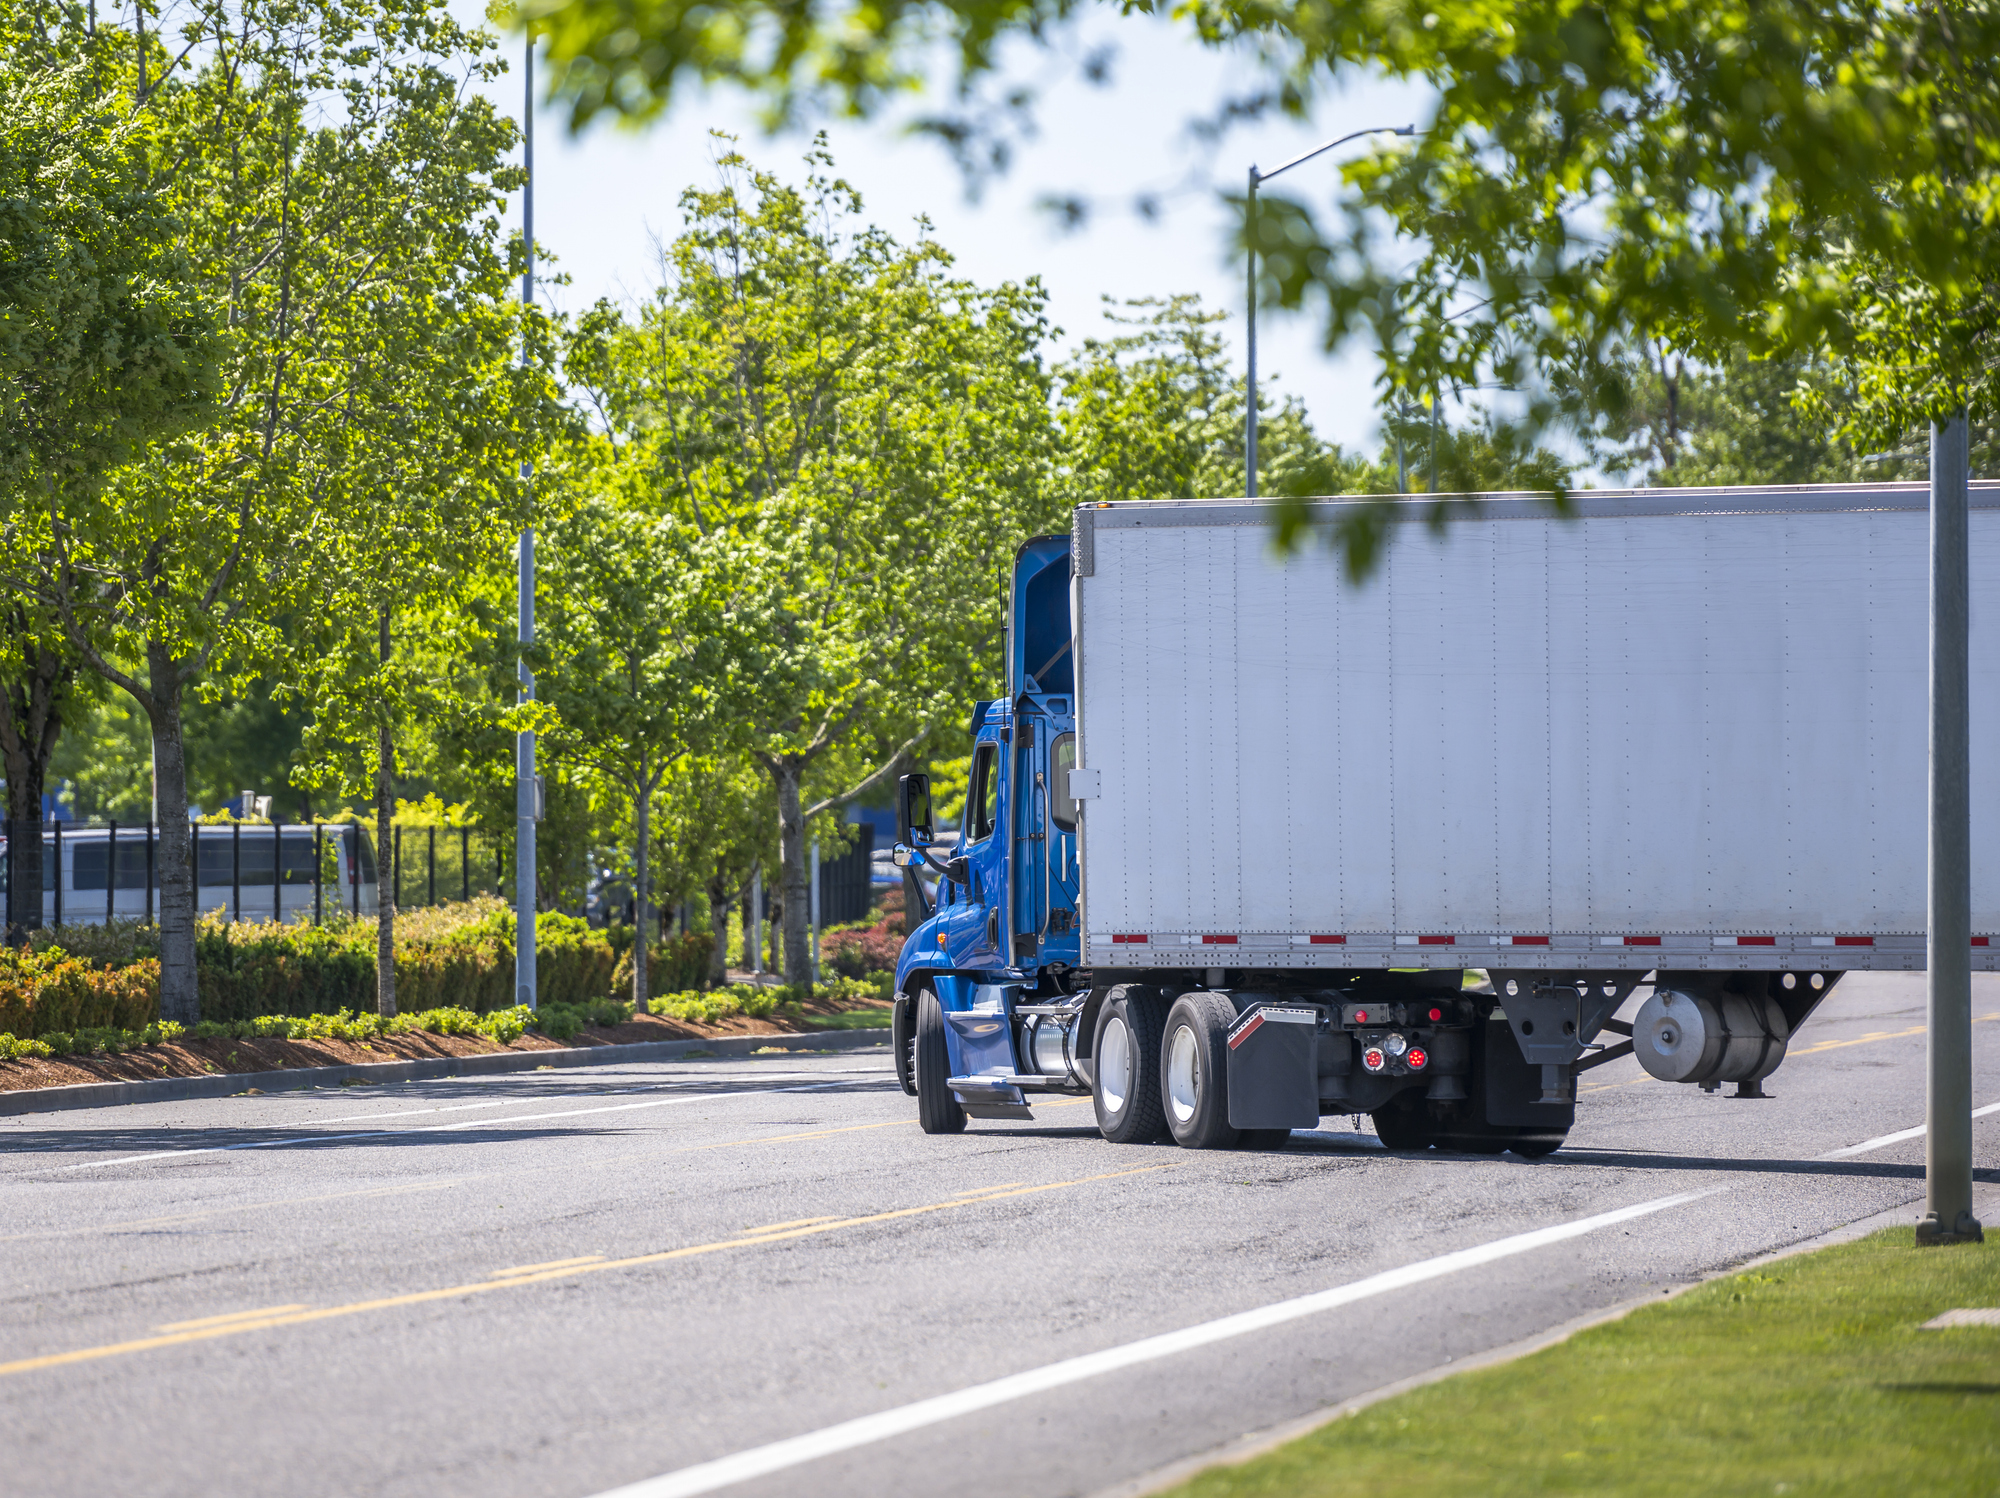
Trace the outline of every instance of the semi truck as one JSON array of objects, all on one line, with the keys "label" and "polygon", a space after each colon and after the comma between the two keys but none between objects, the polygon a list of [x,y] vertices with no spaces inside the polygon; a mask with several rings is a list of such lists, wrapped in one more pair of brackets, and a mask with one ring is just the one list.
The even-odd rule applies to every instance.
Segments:
[{"label": "semi truck", "polygon": [[[1239,500],[1109,502],[1078,508],[1070,531],[1021,545],[1010,572],[1003,693],[972,705],[970,787],[955,837],[937,840],[926,775],[902,777],[896,850],[912,924],[897,967],[892,1031],[898,1076],[927,1133],[958,1133],[969,1119],[1025,1119],[1048,1093],[1090,1097],[1107,1140],[1266,1148],[1330,1115],[1368,1115],[1386,1147],[1547,1156],[1568,1136],[1584,1072],[1629,1055],[1658,1080],[1758,1100],[1805,1021],[1847,972],[1925,967],[1928,490],[1922,484],[1576,492],[1562,516],[1540,495],[1425,497],[1397,504],[1384,560],[1358,583],[1331,546],[1277,551],[1267,505]],[[2000,483],[1974,483],[1970,503],[1973,968],[1994,968],[2000,904]],[[1314,533],[1337,534],[1349,499],[1314,502]],[[938,875],[934,904],[914,875]]]}]

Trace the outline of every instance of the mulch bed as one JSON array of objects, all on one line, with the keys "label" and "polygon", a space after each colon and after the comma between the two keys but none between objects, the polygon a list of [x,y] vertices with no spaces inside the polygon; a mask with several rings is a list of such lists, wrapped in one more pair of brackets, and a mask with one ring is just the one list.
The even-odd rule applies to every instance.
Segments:
[{"label": "mulch bed", "polygon": [[[328,1039],[296,1041],[276,1038],[188,1040],[141,1047],[116,1055],[0,1060],[0,1093],[99,1082],[278,1071],[293,1068],[558,1049],[747,1035],[812,1033],[812,1025],[780,1018],[762,1019],[736,1017],[709,1027],[648,1014],[612,1027],[587,1026],[571,1041],[559,1042],[531,1031],[504,1047],[482,1036],[444,1036],[422,1031],[383,1036],[366,1043]],[[880,1007],[886,1027],[890,1006],[816,1001],[805,1006],[806,1016]]]}]

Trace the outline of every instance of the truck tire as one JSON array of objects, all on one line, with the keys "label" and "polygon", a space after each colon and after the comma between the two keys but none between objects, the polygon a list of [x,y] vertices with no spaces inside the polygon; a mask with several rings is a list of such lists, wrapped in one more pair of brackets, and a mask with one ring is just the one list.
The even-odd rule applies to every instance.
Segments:
[{"label": "truck tire", "polygon": [[1167,1125],[1178,1145],[1192,1149],[1226,1148],[1238,1141],[1240,1131],[1230,1124],[1226,1076],[1228,1028],[1236,1016],[1235,1007],[1219,995],[1207,992],[1181,994],[1168,1012],[1161,1052],[1161,1092]]},{"label": "truck tire", "polygon": [[920,1126],[926,1134],[955,1134],[965,1131],[967,1115],[953,1090],[947,1084],[950,1074],[943,1013],[936,995],[926,987],[918,992],[913,1064]]},{"label": "truck tire", "polygon": [[1162,999],[1156,990],[1141,984],[1114,986],[1099,1011],[1093,1046],[1093,1096],[1099,1129],[1106,1139],[1116,1143],[1144,1143],[1159,1138],[1166,1126],[1160,1095],[1162,1016]]},{"label": "truck tire", "polygon": [[1241,1149],[1267,1151],[1282,1149],[1288,1142],[1292,1133],[1290,1129],[1269,1128],[1265,1129],[1240,1129],[1236,1147]]},{"label": "truck tire", "polygon": [[1420,1094],[1406,1093],[1398,1096],[1370,1115],[1379,1139],[1385,1148],[1393,1152],[1416,1151],[1430,1148],[1436,1140],[1437,1131],[1426,1110],[1426,1106]]},{"label": "truck tire", "polygon": [[915,1072],[915,1037],[914,1028],[916,994],[897,994],[892,1009],[892,1049],[895,1060],[898,1079],[906,1094],[913,1097],[917,1095]]}]

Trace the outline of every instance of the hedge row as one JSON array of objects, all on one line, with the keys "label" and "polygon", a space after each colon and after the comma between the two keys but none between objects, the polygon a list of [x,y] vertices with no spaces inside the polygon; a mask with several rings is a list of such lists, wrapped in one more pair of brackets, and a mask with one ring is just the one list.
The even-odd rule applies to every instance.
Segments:
[{"label": "hedge row", "polygon": [[[375,1005],[375,922],[347,918],[322,926],[204,921],[197,934],[197,976],[202,1021],[229,1025],[266,1016],[296,1017],[370,1011]],[[159,973],[155,928],[125,922],[37,931],[26,950],[0,949],[0,1032],[22,1038],[87,1029],[139,1030],[157,1018]],[[395,956],[398,1008],[406,1013],[456,1008],[480,1015],[513,1008],[514,920],[508,904],[492,896],[398,915]],[[629,942],[558,912],[537,918],[537,979],[541,1002],[580,1006],[630,990]],[[700,988],[707,973],[713,937],[694,931],[654,947],[654,991]]]}]

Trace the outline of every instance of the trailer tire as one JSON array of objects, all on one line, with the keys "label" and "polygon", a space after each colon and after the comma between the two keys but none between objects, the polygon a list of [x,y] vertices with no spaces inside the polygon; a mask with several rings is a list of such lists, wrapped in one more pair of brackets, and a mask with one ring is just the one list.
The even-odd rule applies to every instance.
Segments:
[{"label": "trailer tire", "polygon": [[1241,1149],[1267,1151],[1283,1148],[1289,1141],[1292,1130],[1279,1128],[1240,1129],[1236,1147]]},{"label": "trailer tire", "polygon": [[918,991],[913,1065],[920,1126],[926,1134],[954,1134],[964,1132],[968,1115],[948,1083],[950,1072],[943,1014],[938,998],[926,987]]},{"label": "trailer tire", "polygon": [[1539,1131],[1524,1129],[1512,1132],[1505,1146],[1517,1155],[1529,1160],[1545,1158],[1559,1150],[1566,1141],[1567,1130],[1559,1131]]},{"label": "trailer tire", "polygon": [[1167,1129],[1160,1089],[1163,1000],[1156,990],[1140,984],[1114,986],[1100,1008],[1093,1040],[1093,1098],[1098,1125],[1105,1139],[1118,1143],[1146,1143],[1158,1138]]},{"label": "trailer tire", "polygon": [[1230,1124],[1227,1085],[1227,1036],[1237,1011],[1229,1001],[1212,992],[1190,992],[1177,998],[1169,1011],[1161,1045],[1160,1086],[1167,1125],[1177,1144],[1190,1149],[1226,1148],[1238,1142],[1242,1132]]},{"label": "trailer tire", "polygon": [[1370,1114],[1379,1140],[1387,1150],[1394,1152],[1418,1151],[1430,1148],[1436,1142],[1437,1130],[1427,1113],[1422,1098],[1405,1093]]}]

